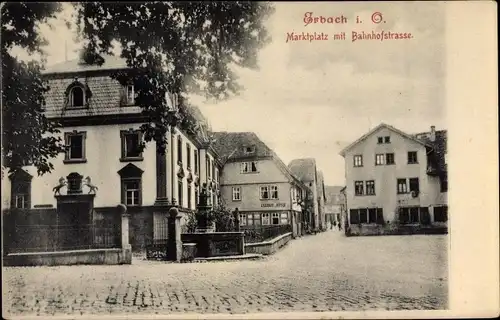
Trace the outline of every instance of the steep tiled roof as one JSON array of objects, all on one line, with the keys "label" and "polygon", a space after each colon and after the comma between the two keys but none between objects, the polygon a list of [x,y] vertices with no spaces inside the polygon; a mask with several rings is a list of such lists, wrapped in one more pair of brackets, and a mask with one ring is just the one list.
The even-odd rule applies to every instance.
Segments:
[{"label": "steep tiled roof", "polygon": [[445,155],[447,151],[447,130],[436,130],[435,133],[435,140],[432,142],[430,138],[431,134],[430,132],[424,132],[413,135],[420,140],[432,146],[434,155],[434,160],[436,161],[438,168],[441,172],[447,172],[447,167],[445,159]]},{"label": "steep tiled roof", "polygon": [[288,165],[288,167],[292,173],[300,180],[304,182],[305,181],[314,181],[316,174],[316,163],[315,159],[311,158],[306,158],[302,159],[295,159],[291,161]]},{"label": "steep tiled roof", "polygon": [[109,55],[102,55],[105,61],[101,66],[95,65],[90,65],[81,63],[80,59],[76,59],[59,63],[48,67],[42,72],[43,74],[64,73],[68,73],[103,70],[112,70],[123,69],[127,68],[126,60],[120,57]]},{"label": "steep tiled roof", "polygon": [[341,196],[341,191],[343,188],[343,186],[325,186],[326,200],[326,204],[329,205],[338,205],[342,203]]},{"label": "steep tiled roof", "polygon": [[120,102],[124,94],[122,87],[119,82],[108,76],[102,76],[83,77],[85,76],[78,77],[78,81],[88,86],[91,93],[91,97],[88,101],[88,108],[66,108],[66,90],[75,80],[75,78],[65,78],[49,79],[50,90],[45,94],[46,103],[45,110],[47,118],[64,117],[74,117],[104,115],[131,114],[140,113],[142,108],[135,106],[130,106],[122,105]]},{"label": "steep tiled roof", "polygon": [[[212,132],[213,140],[213,146],[216,151],[222,158],[222,162],[229,160],[249,158],[252,157],[269,157],[274,156],[273,152],[254,132]],[[246,153],[246,147],[254,148],[254,151],[250,153]]]}]

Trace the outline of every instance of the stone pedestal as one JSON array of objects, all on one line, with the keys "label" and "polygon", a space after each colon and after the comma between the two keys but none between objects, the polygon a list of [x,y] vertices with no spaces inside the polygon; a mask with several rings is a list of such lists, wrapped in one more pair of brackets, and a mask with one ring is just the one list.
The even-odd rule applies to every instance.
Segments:
[{"label": "stone pedestal", "polygon": [[168,235],[167,250],[166,255],[167,261],[173,261],[180,262],[182,257],[182,252],[181,229],[180,216],[177,208],[174,207],[169,210],[168,223]]}]

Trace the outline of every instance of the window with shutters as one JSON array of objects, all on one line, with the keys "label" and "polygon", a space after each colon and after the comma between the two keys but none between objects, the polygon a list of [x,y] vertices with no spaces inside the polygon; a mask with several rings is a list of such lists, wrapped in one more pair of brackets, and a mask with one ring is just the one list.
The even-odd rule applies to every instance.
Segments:
[{"label": "window with shutters", "polygon": [[23,170],[20,170],[10,176],[11,184],[11,208],[24,209],[29,209],[31,206],[31,184],[32,176]]},{"label": "window with shutters", "polygon": [[86,162],[86,132],[80,132],[76,130],[72,132],[65,132],[65,139],[66,151],[65,156],[64,163],[77,163]]}]

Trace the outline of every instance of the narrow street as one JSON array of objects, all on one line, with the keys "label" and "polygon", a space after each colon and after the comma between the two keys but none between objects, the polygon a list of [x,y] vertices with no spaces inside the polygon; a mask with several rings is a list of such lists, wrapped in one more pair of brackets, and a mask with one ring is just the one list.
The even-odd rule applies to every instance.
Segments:
[{"label": "narrow street", "polygon": [[197,313],[226,313],[312,311],[426,309],[446,309],[448,300],[447,285],[448,279],[447,236],[400,236],[356,237],[346,238],[340,231],[328,231],[317,235],[305,237],[292,241],[281,251],[262,260],[230,262],[177,264],[134,260],[132,265],[116,266],[84,266],[3,268],[4,284],[4,305],[5,315],[73,315],[138,313],[147,314],[163,314],[184,312]]}]

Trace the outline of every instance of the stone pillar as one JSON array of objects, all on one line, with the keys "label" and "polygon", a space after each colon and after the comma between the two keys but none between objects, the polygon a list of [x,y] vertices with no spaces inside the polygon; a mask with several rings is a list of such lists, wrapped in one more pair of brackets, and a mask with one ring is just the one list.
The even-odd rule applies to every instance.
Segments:
[{"label": "stone pillar", "polygon": [[121,217],[121,245],[122,253],[120,263],[125,264],[131,264],[132,260],[132,253],[131,246],[129,242],[129,236],[130,232],[129,227],[129,219],[130,215],[127,211],[127,207],[123,204],[119,204],[117,207],[119,213]]},{"label": "stone pillar", "polygon": [[174,145],[173,147],[172,135],[167,133],[166,159],[166,189],[167,199],[168,197],[171,202],[174,197],[172,183],[176,173],[174,171],[175,166],[174,166],[173,162],[174,160],[173,155],[174,155],[173,151]]},{"label": "stone pillar", "polygon": [[178,198],[177,200],[178,192],[178,187],[177,174],[178,170],[177,147],[177,141],[174,133],[175,129],[173,128],[172,127],[171,138],[171,164],[172,171],[171,180],[171,192],[172,190],[171,203],[174,205],[178,204]]},{"label": "stone pillar", "polygon": [[180,262],[182,255],[181,227],[180,219],[181,219],[177,208],[173,207],[169,210],[168,223],[168,237],[166,257],[167,257],[167,261],[173,261]]}]

